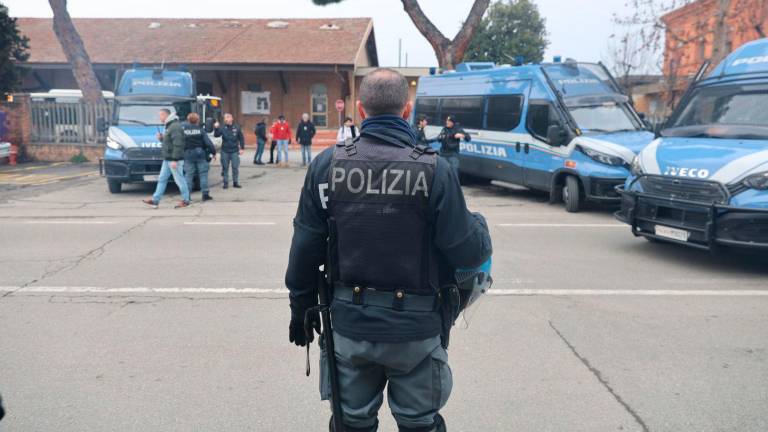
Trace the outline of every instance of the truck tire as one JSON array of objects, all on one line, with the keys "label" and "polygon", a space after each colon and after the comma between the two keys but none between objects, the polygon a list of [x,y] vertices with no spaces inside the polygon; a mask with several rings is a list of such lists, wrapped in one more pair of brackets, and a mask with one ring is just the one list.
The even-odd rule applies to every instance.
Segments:
[{"label": "truck tire", "polygon": [[121,193],[122,188],[122,184],[120,181],[108,179],[107,181],[108,187],[110,193],[115,194]]},{"label": "truck tire", "polygon": [[579,212],[582,209],[583,202],[579,180],[574,176],[567,176],[562,191],[563,199],[567,211],[573,213]]}]

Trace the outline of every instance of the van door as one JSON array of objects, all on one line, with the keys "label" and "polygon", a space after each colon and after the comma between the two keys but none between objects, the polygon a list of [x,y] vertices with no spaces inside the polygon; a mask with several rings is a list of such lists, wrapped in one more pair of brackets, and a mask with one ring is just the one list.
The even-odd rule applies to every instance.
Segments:
[{"label": "van door", "polygon": [[519,126],[522,115],[524,99],[523,94],[503,94],[487,96],[486,128],[473,135],[472,142],[465,144],[466,147],[475,146],[474,150],[484,154],[490,159],[485,171],[476,174],[481,177],[491,178],[519,185],[523,185],[523,159],[516,149],[522,145],[519,134],[511,132]]},{"label": "van door", "polygon": [[529,104],[526,125],[533,139],[531,143],[525,143],[518,149],[523,160],[523,181],[524,185],[534,189],[549,190],[552,174],[555,169],[563,166],[562,147],[552,146],[547,143],[547,132],[550,125],[562,125],[563,121],[553,103],[547,100],[531,100]]}]

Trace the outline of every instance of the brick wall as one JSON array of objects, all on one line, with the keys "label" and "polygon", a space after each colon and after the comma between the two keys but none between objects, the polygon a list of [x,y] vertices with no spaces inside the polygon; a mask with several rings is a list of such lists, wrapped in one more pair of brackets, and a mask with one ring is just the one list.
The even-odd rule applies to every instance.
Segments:
[{"label": "brick wall", "polygon": [[53,143],[49,144],[43,143],[33,143],[25,146],[25,150],[27,158],[33,160],[43,162],[65,162],[82,152],[89,162],[97,163],[104,153],[104,146],[100,144],[71,144]]},{"label": "brick wall", "polygon": [[0,138],[5,141],[20,145],[24,145],[30,143],[31,131],[31,125],[30,102],[28,95],[14,95],[14,102],[0,102],[0,111],[6,112],[6,135]]},{"label": "brick wall", "polygon": [[[665,40],[664,67],[665,75],[687,76],[696,73],[703,62],[710,59],[713,54],[713,31],[717,18],[718,0],[699,0],[662,17],[667,29]],[[768,33],[768,0],[732,0],[726,18],[726,26],[728,30],[728,48],[729,52],[750,41],[764,37],[761,32]]]}]

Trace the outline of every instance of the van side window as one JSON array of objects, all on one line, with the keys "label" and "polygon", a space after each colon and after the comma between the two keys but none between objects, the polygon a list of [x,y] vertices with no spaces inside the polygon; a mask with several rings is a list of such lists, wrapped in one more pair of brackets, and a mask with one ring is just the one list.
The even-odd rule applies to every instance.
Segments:
[{"label": "van side window", "polygon": [[509,131],[516,128],[520,122],[522,110],[523,98],[521,95],[504,95],[502,96],[491,96],[488,98],[487,129],[497,131]]},{"label": "van side window", "polygon": [[550,125],[556,124],[560,123],[559,118],[555,109],[549,102],[541,101],[531,101],[528,108],[527,122],[526,124],[529,131],[534,136],[539,139],[546,141],[547,139],[547,132]]},{"label": "van side window", "polygon": [[438,103],[439,99],[435,97],[422,97],[417,99],[416,104],[416,115],[423,115],[427,117],[428,123],[434,125],[438,125],[442,123],[440,119],[438,108]]},{"label": "van side window", "polygon": [[442,99],[442,116],[454,115],[462,127],[472,129],[483,129],[483,124],[484,98],[480,96],[476,97],[448,97]]}]

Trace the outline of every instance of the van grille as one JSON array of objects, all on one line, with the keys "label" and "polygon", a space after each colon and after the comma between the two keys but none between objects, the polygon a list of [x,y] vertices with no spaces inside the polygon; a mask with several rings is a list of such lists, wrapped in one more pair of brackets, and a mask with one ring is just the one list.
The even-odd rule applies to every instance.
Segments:
[{"label": "van grille", "polygon": [[642,177],[638,180],[645,193],[664,198],[684,200],[706,203],[726,204],[728,200],[728,194],[720,184],[716,182],[672,177],[647,175]]}]

